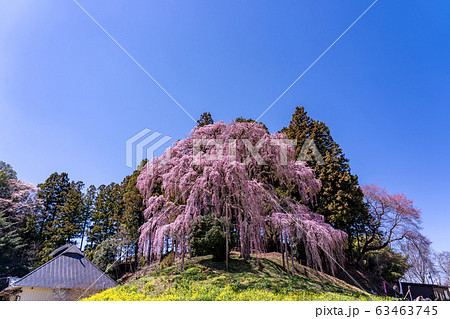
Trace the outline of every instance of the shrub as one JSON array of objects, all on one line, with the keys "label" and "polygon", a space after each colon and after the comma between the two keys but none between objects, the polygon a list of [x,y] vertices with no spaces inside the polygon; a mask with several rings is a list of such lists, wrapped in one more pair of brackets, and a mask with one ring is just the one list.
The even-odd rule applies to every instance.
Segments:
[{"label": "shrub", "polygon": [[161,262],[160,267],[161,270],[169,267],[173,266],[173,265],[175,261],[175,255],[174,253],[170,253],[166,256],[165,256]]},{"label": "shrub", "polygon": [[[226,222],[225,218],[218,218],[212,215],[207,215],[205,216],[201,216],[194,220],[191,235],[191,248],[194,255],[195,256],[213,255],[213,261],[222,261],[226,259],[226,235],[225,230],[226,226]],[[228,254],[231,250],[232,244],[234,241],[234,232],[231,231],[229,241],[229,249]],[[228,228],[232,230],[232,227]]]},{"label": "shrub", "polygon": [[95,252],[92,262],[103,271],[107,270],[108,266],[112,265],[116,260],[118,252],[118,242],[114,239],[107,239],[100,244],[97,248]]}]

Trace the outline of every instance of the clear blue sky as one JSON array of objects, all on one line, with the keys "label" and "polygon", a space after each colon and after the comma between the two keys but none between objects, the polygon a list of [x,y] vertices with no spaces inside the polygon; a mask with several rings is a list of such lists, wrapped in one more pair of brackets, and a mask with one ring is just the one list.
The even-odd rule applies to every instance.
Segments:
[{"label": "clear blue sky", "polygon": [[[296,105],[304,106],[312,117],[323,121],[330,127],[333,136],[350,159],[353,172],[359,175],[361,184],[376,183],[392,192],[404,192],[423,211],[424,231],[433,241],[436,250],[449,250],[450,146],[450,2],[446,0],[380,0],[262,119],[272,133],[287,125]],[[0,0],[0,159],[12,164],[21,179],[36,183],[43,182],[53,171],[68,172],[71,178],[95,185],[119,180],[132,171],[125,166],[125,141],[145,127],[179,139],[185,137],[195,124],[81,11],[72,0]],[[256,118],[371,4],[371,0],[259,1],[174,1],[78,0],[196,119],[204,111],[211,112],[215,120],[229,121],[239,116]]]}]

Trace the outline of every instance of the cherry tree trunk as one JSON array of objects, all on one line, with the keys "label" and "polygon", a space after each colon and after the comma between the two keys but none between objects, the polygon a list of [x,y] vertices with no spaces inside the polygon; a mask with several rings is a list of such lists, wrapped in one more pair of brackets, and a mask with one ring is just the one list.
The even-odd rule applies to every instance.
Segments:
[{"label": "cherry tree trunk", "polygon": [[181,241],[181,248],[180,246],[181,252],[181,270],[184,270],[185,250],[186,252],[185,245],[185,241],[183,238]]},{"label": "cherry tree trunk", "polygon": [[229,268],[229,228],[228,213],[228,209],[226,209],[226,246],[225,244],[226,252],[226,270],[230,269]]},{"label": "cherry tree trunk", "polygon": [[134,247],[134,258],[135,256],[134,264],[134,268],[136,272],[139,267],[139,248],[137,244],[135,244]]},{"label": "cherry tree trunk", "polygon": [[193,256],[192,249],[190,243],[190,241],[188,245],[189,249],[188,247],[189,251],[189,260],[191,260]]},{"label": "cherry tree trunk", "polygon": [[241,258],[247,259],[251,257],[250,254],[250,243],[248,231],[247,226],[245,224],[241,226]]},{"label": "cherry tree trunk", "polygon": [[148,243],[147,252],[146,261],[148,265],[151,264],[152,260],[151,255],[152,254],[151,247],[152,249],[151,241],[151,237],[149,233],[148,239]]},{"label": "cherry tree trunk", "polygon": [[295,276],[295,272],[294,259],[292,245],[291,247],[291,257],[292,271],[292,275]]},{"label": "cherry tree trunk", "polygon": [[290,275],[289,264],[289,253],[287,243],[287,239],[285,235],[284,246],[285,244],[286,260],[286,270],[288,275]]}]

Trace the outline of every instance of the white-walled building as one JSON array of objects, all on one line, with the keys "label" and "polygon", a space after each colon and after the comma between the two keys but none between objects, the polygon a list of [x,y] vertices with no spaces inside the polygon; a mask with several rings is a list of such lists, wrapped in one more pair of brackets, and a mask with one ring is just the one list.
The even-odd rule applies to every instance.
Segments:
[{"label": "white-walled building", "polygon": [[93,293],[117,286],[116,282],[98,268],[84,256],[82,252],[74,245],[66,245],[57,249],[50,255],[55,257],[45,264],[39,267],[22,278],[18,279],[10,280],[9,286],[0,292],[0,295],[11,301],[38,301],[75,300],[86,297]]}]

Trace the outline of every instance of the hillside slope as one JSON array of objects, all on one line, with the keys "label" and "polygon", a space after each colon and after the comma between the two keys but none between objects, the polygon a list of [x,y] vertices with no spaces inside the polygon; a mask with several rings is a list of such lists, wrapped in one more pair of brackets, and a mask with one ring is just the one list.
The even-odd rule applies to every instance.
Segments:
[{"label": "hillside slope", "polygon": [[350,285],[336,278],[298,264],[295,265],[296,276],[288,276],[283,269],[279,254],[272,253],[263,255],[247,260],[242,259],[236,254],[232,254],[229,265],[230,269],[226,272],[224,262],[213,262],[210,256],[194,258],[186,263],[184,271],[178,270],[178,265],[173,265],[164,269],[157,265],[145,268],[125,279],[121,286],[103,291],[84,300],[92,300],[96,301],[105,300],[361,300],[384,299],[367,294],[358,288]]}]

